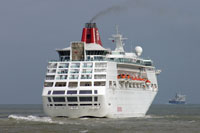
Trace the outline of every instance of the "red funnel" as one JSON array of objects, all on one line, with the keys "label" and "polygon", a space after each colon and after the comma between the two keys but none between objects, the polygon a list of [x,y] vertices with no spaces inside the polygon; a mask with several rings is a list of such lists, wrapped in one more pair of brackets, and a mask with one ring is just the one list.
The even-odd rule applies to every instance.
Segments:
[{"label": "red funnel", "polygon": [[102,46],[101,40],[100,37],[98,30],[97,26],[96,28],[96,23],[86,23],[85,26],[85,28],[83,28],[82,37],[81,41],[87,43],[94,43],[98,44]]}]

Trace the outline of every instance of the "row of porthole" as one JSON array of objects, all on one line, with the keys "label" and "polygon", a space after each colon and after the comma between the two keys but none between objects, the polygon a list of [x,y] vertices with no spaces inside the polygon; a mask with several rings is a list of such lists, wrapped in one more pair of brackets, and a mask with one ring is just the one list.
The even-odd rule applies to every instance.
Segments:
[{"label": "row of porthole", "polygon": [[[58,95],[61,94],[65,94],[65,90],[59,90],[53,91],[49,90],[47,94],[50,95],[52,91],[52,94]],[[79,94],[92,94],[92,90],[79,90]],[[77,90],[69,90],[68,89],[67,94],[77,94]],[[98,90],[94,90],[94,94],[98,94]]]},{"label": "row of porthole", "polygon": [[[104,81],[94,81],[94,86],[105,86],[106,84],[106,82]],[[67,86],[67,82],[56,82],[55,85],[55,87],[66,87]],[[83,87],[86,86],[92,86],[92,82],[88,81],[89,82],[80,82],[80,87],[83,86]],[[78,82],[69,82],[68,87],[78,87]],[[54,84],[54,82],[44,82],[44,87],[52,87]]]},{"label": "row of porthole", "polygon": [[[96,95],[95,97],[89,96],[90,97],[86,96],[88,97],[79,97],[79,101],[82,102],[93,102],[91,101],[97,102],[98,101],[98,97]],[[66,101],[65,97],[51,97],[47,97],[47,99],[49,103],[54,102],[66,102]],[[67,98],[67,102],[78,102],[78,97],[66,97]]]},{"label": "row of porthole", "polygon": [[92,106],[92,105],[96,106],[100,106],[100,103],[97,104],[97,103],[93,104],[47,104],[48,107],[59,106],[67,106],[71,107],[82,106]]}]

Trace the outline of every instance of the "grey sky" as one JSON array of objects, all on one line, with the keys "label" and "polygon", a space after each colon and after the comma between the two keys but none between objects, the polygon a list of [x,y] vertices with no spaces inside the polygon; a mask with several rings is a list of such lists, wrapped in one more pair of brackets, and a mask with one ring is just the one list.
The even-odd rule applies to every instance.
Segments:
[{"label": "grey sky", "polygon": [[122,9],[114,11],[102,16],[95,21],[99,29],[104,48],[105,47],[114,49],[114,44],[107,39],[115,32],[115,24],[119,24],[119,30],[124,36],[128,38],[126,42],[125,49],[129,51],[137,45],[142,45],[144,52],[142,57],[149,57],[153,60],[156,67],[163,70],[158,78],[159,84],[159,92],[154,103],[166,103],[168,99],[174,96],[175,92],[180,91],[186,94],[189,103],[200,103],[199,71],[200,65],[199,59],[200,41],[200,19],[199,15],[200,11],[200,0],[194,0],[127,0],[129,1],[121,0],[67,0],[0,0],[0,59],[1,63],[0,72],[0,104],[13,104],[20,103],[24,104],[33,103],[42,103],[41,94],[48,60],[57,59],[57,54],[54,50],[57,48],[63,48],[68,46],[70,41],[80,40],[83,26],[87,22],[100,11],[115,6],[122,5]]}]

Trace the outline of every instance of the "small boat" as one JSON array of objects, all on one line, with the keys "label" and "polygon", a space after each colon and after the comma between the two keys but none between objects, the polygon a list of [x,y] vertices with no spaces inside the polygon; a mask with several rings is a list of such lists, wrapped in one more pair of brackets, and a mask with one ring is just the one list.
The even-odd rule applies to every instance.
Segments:
[{"label": "small boat", "polygon": [[185,104],[186,102],[186,95],[181,95],[183,94],[176,93],[175,98],[169,100],[169,103],[172,104]]}]

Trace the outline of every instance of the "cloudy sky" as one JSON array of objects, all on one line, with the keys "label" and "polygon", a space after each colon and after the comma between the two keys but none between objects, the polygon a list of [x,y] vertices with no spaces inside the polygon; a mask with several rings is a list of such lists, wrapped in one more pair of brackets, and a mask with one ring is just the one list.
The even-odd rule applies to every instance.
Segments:
[{"label": "cloudy sky", "polygon": [[[46,71],[47,61],[58,58],[55,48],[63,48],[69,46],[70,41],[79,41],[81,38],[81,34],[84,23],[88,22],[99,12],[104,13],[94,20],[97,23],[103,44],[104,48],[115,48],[114,44],[107,39],[115,32],[115,24],[119,25],[119,32],[129,39],[125,41],[125,49],[130,52],[136,45],[142,46],[144,51],[142,57],[149,57],[154,61],[154,65],[163,72],[158,76],[159,88],[159,92],[154,103],[167,103],[168,99],[173,97],[176,92],[181,92],[187,95],[187,99],[188,103],[200,103],[200,77],[200,56],[199,52],[200,48],[200,1],[198,0],[117,0],[39,0],[0,0],[0,85],[0,104],[42,104],[41,94]],[[110,12],[104,12],[105,10]]]}]

